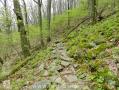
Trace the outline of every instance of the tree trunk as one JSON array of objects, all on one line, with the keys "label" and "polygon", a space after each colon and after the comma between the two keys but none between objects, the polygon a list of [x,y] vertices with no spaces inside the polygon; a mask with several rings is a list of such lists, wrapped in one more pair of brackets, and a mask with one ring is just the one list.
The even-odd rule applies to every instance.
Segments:
[{"label": "tree trunk", "polygon": [[47,5],[47,13],[48,25],[48,34],[47,41],[50,42],[51,40],[51,1],[53,0],[47,0],[48,4]]},{"label": "tree trunk", "polygon": [[95,24],[97,20],[96,19],[96,11],[97,13],[96,6],[96,0],[88,0],[89,8],[89,14],[92,18],[92,24]]},{"label": "tree trunk", "polygon": [[69,13],[70,7],[70,1],[68,0],[67,2],[68,6],[67,4],[68,10],[68,30],[70,27],[70,11]]},{"label": "tree trunk", "polygon": [[25,26],[24,26],[22,14],[19,2],[19,0],[13,0],[14,7],[14,11],[16,15],[17,19],[18,32],[19,31],[20,32],[21,46],[24,57],[26,57],[30,55],[29,45],[27,35],[27,31],[25,30]]},{"label": "tree trunk", "polygon": [[40,36],[41,46],[44,46],[43,36],[42,27],[42,0],[38,0],[38,10],[39,20],[40,32]]},{"label": "tree trunk", "polygon": [[26,5],[25,0],[23,0],[24,9],[25,17],[25,23],[27,34],[29,46],[29,48],[31,48],[30,41],[29,42],[29,38],[28,35],[29,37],[29,33],[28,20],[28,15]]}]

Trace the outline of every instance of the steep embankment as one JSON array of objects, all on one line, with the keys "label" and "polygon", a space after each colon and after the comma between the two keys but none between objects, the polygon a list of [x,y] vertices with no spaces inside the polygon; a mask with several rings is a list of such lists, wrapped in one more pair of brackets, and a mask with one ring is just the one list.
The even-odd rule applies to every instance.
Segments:
[{"label": "steep embankment", "polygon": [[68,52],[71,57],[74,58],[76,63],[79,63],[77,69],[77,74],[79,78],[80,79],[87,80],[91,82],[91,84],[92,90],[118,90],[119,88],[119,15],[117,14],[113,16],[109,18],[108,18],[104,21],[100,22],[93,26],[90,26],[86,27],[82,26],[81,28],[77,28],[77,30],[71,33],[64,41],[66,43],[67,49]]}]

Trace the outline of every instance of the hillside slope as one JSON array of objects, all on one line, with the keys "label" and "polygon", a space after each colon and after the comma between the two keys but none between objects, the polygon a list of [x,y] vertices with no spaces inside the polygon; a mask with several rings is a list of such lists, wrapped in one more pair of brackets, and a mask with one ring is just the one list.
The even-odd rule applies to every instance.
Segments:
[{"label": "hillside slope", "polygon": [[90,26],[86,27],[82,26],[81,28],[77,28],[77,30],[71,33],[64,41],[66,43],[68,54],[69,52],[70,57],[74,58],[76,63],[78,63],[77,70],[77,76],[81,79],[90,81],[91,83],[92,90],[119,90],[119,15],[117,14],[111,17],[106,19],[106,20],[100,22],[93,26]]},{"label": "hillside slope", "polygon": [[[62,85],[61,84],[66,84],[68,85],[70,83],[63,83],[65,82],[64,78],[72,81],[72,78],[74,82],[75,78],[77,82],[72,83],[72,87],[74,85],[76,88],[79,83],[78,89],[84,88],[83,90],[87,89],[96,90],[119,90],[119,15],[117,14],[98,23],[94,25],[82,25],[79,27],[69,35],[68,34],[67,38],[63,37],[57,38],[55,37],[56,41],[51,42],[48,47],[41,50],[36,54],[34,59],[30,60],[27,64],[14,74],[12,75],[8,78],[11,82],[12,89],[15,90],[19,90],[25,88],[25,90],[26,90],[26,87],[29,88],[34,85],[41,85],[44,83],[49,86],[49,81],[47,84],[47,80],[48,82],[50,77],[51,80],[53,80],[58,77],[58,79],[54,80],[58,82],[50,82],[50,86],[48,90],[62,90],[60,89],[55,89],[57,88],[57,83],[61,83],[59,85],[64,86]],[[58,24],[60,28],[57,29],[59,29],[63,31],[65,29],[64,33],[65,32],[69,32],[69,30],[66,30],[67,26],[65,21],[63,18],[64,21],[63,25],[59,25],[59,21],[54,24]],[[80,18],[82,17],[77,17],[74,15],[75,18],[71,18],[74,19],[71,24],[74,24],[70,27],[74,27],[75,23],[77,23]],[[18,66],[21,61],[20,59],[13,67],[14,68]],[[62,32],[57,32],[56,37],[59,33],[61,34]],[[68,60],[70,59],[74,61],[67,61],[67,58]],[[57,27],[57,25],[54,25],[53,28]],[[63,38],[63,40],[59,39]],[[73,69],[73,73],[71,72]],[[69,56],[67,54],[68,52]],[[64,76],[61,75],[63,74]]]}]

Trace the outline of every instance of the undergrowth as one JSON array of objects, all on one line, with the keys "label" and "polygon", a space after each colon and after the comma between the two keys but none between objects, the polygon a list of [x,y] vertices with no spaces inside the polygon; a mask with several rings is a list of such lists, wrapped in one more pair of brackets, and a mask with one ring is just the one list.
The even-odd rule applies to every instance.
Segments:
[{"label": "undergrowth", "polygon": [[79,79],[85,79],[91,81],[92,84],[93,82],[93,87],[92,85],[93,90],[111,90],[115,88],[115,87],[119,89],[119,77],[118,77],[111,71],[106,63],[108,60],[117,61],[115,62],[119,61],[118,59],[119,51],[118,53],[119,47],[118,48],[119,40],[119,15],[117,14],[109,18],[104,21],[100,22],[93,26],[84,27],[79,30],[73,32],[63,41],[66,43],[67,49],[68,52],[71,57],[75,59],[75,62],[79,63],[79,66],[77,70],[77,73],[79,77]]}]

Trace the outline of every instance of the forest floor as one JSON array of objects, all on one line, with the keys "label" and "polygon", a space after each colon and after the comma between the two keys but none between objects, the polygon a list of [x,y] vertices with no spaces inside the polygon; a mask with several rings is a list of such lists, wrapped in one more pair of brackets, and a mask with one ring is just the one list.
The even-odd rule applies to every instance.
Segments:
[{"label": "forest floor", "polygon": [[69,57],[63,43],[60,41],[55,41],[57,42],[53,43],[52,48],[51,58],[46,61],[47,62],[39,63],[37,66],[35,74],[39,75],[38,76],[38,77],[42,77],[41,81],[36,82],[30,86],[27,86],[23,87],[23,90],[43,90],[47,89],[52,90],[79,90],[85,88],[89,88],[86,82],[87,82],[89,81],[84,81],[78,80],[75,69],[77,66],[77,64],[74,64],[73,59]]},{"label": "forest floor", "polygon": [[[50,43],[48,47],[43,50],[39,51],[35,58],[29,61],[27,64],[14,74],[9,77],[8,80],[3,81],[4,87],[6,88],[13,88],[10,90],[119,90],[119,26],[119,15],[117,14],[116,14],[94,25],[82,25],[81,27],[77,27],[76,30],[71,33],[66,37],[65,37],[61,35],[65,33],[61,31],[65,31],[66,32],[70,30],[64,30],[64,29],[60,27],[54,37],[52,42]],[[78,20],[73,24],[77,24]],[[11,83],[11,87],[10,86]]]}]

